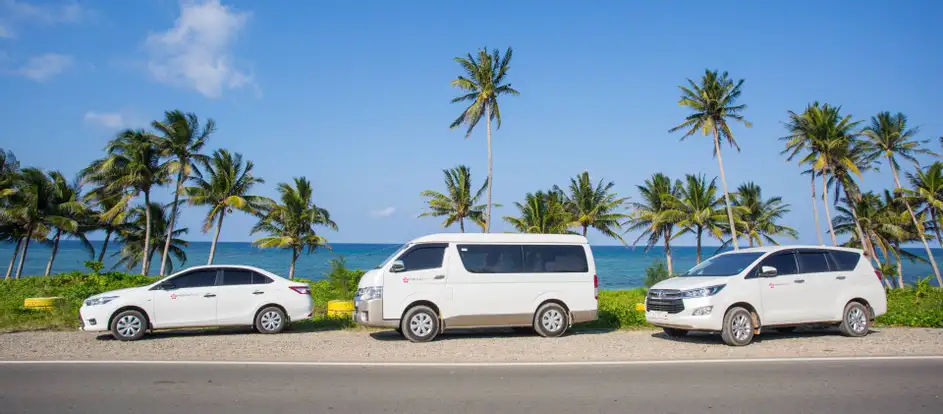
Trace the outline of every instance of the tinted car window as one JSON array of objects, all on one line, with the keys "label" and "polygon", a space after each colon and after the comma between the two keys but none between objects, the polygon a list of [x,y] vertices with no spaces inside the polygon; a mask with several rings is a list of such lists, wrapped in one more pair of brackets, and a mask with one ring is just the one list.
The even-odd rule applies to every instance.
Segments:
[{"label": "tinted car window", "polygon": [[520,273],[524,271],[522,252],[522,247],[519,245],[458,245],[459,256],[466,270],[472,273]]},{"label": "tinted car window", "polygon": [[524,263],[524,272],[532,273],[555,272],[567,273],[572,272],[578,272],[583,273],[588,272],[588,265],[584,247],[576,245],[523,245]]},{"label": "tinted car window", "polygon": [[440,268],[442,265],[445,248],[444,246],[420,246],[408,252],[398,259],[403,262],[406,271],[415,271],[419,270]]},{"label": "tinted car window", "polygon": [[253,272],[253,284],[266,284],[271,283],[274,281],[272,279],[266,276]]},{"label": "tinted car window", "polygon": [[824,252],[799,252],[797,256],[799,264],[799,269],[801,273],[805,273],[826,272],[830,271],[825,254]]},{"label": "tinted car window", "polygon": [[777,275],[793,275],[798,273],[798,270],[794,254],[790,252],[791,253],[781,253],[763,260],[761,266],[771,266],[777,268]]},{"label": "tinted car window", "polygon": [[226,269],[223,273],[223,280],[221,285],[225,286],[242,285],[251,285],[254,272],[248,270],[234,269]]},{"label": "tinted car window", "polygon": [[724,254],[712,257],[703,262],[681,275],[685,277],[714,276],[730,276],[738,274],[753,264],[753,262],[765,253],[736,253]]},{"label": "tinted car window", "polygon": [[213,269],[208,269],[206,270],[197,270],[174,278],[169,281],[179,289],[183,288],[202,287],[211,286],[215,285],[217,270]]},{"label": "tinted car window", "polygon": [[859,253],[844,251],[832,251],[830,253],[834,263],[837,265],[837,270],[842,271],[851,271],[856,267],[860,259],[860,255]]}]

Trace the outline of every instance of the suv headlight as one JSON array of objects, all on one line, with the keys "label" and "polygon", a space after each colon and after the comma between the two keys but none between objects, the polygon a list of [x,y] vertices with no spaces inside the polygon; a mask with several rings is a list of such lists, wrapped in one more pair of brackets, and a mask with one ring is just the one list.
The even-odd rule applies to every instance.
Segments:
[{"label": "suv headlight", "polygon": [[686,290],[681,292],[683,298],[698,298],[711,296],[716,294],[722,290],[726,285],[717,285],[708,287]]},{"label": "suv headlight", "polygon": [[369,287],[358,289],[357,294],[360,300],[364,301],[374,299],[381,299],[383,290],[382,286],[377,286],[373,287]]},{"label": "suv headlight", "polygon": [[92,298],[85,300],[84,304],[87,306],[93,306],[106,304],[118,298],[118,296],[104,296],[100,297]]}]

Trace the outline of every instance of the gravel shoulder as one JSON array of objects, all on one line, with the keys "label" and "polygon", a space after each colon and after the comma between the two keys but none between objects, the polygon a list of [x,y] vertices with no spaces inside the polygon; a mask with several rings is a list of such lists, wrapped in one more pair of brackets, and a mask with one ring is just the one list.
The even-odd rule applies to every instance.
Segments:
[{"label": "gravel shoulder", "polygon": [[24,332],[0,334],[0,360],[206,360],[364,362],[497,362],[666,360],[795,357],[943,355],[943,329],[907,328],[878,328],[865,338],[846,338],[831,330],[798,331],[790,334],[764,333],[751,346],[737,348],[725,346],[717,335],[693,335],[681,340],[669,339],[660,331],[580,331],[555,339],[498,331],[448,333],[431,343],[414,344],[400,338],[395,332],[356,330],[309,332],[288,332],[276,335],[255,334],[244,330],[203,330],[156,332],[137,342],[118,342],[107,335],[79,332]]}]

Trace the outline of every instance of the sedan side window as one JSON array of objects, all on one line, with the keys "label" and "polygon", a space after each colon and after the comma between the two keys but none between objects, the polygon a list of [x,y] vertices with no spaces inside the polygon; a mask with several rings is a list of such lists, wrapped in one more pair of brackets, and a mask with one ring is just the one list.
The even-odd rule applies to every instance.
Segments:
[{"label": "sedan side window", "polygon": [[777,275],[794,275],[798,273],[798,268],[796,262],[794,253],[788,252],[790,253],[781,253],[764,259],[758,271],[764,266],[771,266],[777,268]]},{"label": "sedan side window", "polygon": [[216,281],[217,271],[216,269],[200,269],[174,278],[169,280],[177,289],[214,286]]},{"label": "sedan side window", "polygon": [[223,279],[221,285],[224,286],[247,285],[252,284],[253,272],[248,270],[236,269],[225,269],[223,272]]}]

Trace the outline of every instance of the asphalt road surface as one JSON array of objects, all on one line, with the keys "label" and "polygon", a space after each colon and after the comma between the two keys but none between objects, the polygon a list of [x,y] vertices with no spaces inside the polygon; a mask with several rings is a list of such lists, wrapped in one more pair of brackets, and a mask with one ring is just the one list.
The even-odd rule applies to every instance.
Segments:
[{"label": "asphalt road surface", "polygon": [[216,365],[177,364],[163,365],[108,364],[104,365],[57,364],[45,365],[0,365],[0,410],[4,413],[120,413],[137,412],[160,413],[374,413],[385,412],[404,413],[463,412],[498,413],[710,413],[943,413],[943,360],[769,362],[749,363],[588,366],[414,367]]}]

